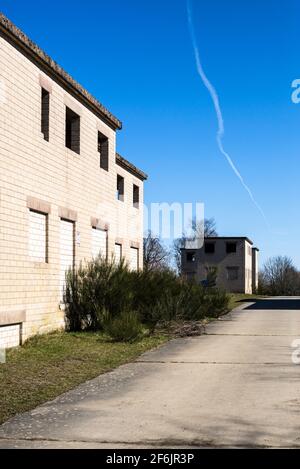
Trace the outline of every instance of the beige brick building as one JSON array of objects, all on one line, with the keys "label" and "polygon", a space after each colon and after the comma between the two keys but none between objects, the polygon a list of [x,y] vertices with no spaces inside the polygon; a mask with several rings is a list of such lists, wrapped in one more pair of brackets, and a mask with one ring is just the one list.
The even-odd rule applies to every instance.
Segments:
[{"label": "beige brick building", "polygon": [[121,128],[121,122],[115,117],[32,42],[5,17],[0,14],[0,347],[14,346],[34,334],[47,332],[64,325],[64,314],[61,301],[65,272],[67,268],[100,253],[105,256],[125,257],[132,268],[142,268],[143,206],[143,182],[146,178],[145,174],[116,153],[116,131]]},{"label": "beige brick building", "polygon": [[212,237],[210,238],[205,238],[204,243],[202,248],[197,250],[189,249],[182,249],[182,272],[187,278],[194,279],[199,282],[205,282],[210,267],[217,267],[217,286],[223,288],[229,292],[251,294],[258,288],[258,249],[253,246],[253,242],[246,237]]}]

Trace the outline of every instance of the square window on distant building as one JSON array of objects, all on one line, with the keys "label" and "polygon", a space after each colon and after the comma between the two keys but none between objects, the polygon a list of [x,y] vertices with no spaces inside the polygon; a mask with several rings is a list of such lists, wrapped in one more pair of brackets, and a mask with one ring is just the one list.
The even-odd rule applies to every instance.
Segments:
[{"label": "square window on distant building", "polygon": [[236,253],[237,251],[237,244],[234,242],[227,242],[226,245],[226,253],[228,254],[232,253]]},{"label": "square window on distant building", "polygon": [[215,252],[215,243],[210,242],[206,242],[204,247],[206,255],[207,254],[214,254]]},{"label": "square window on distant building", "polygon": [[196,253],[194,252],[187,252],[186,257],[187,262],[195,262],[196,258]]},{"label": "square window on distant building", "polygon": [[239,267],[227,267],[227,279],[231,281],[233,281],[238,280],[239,274]]},{"label": "square window on distant building", "polygon": [[196,273],[194,272],[187,272],[186,271],[185,276],[188,282],[192,282],[194,281],[196,277]]}]

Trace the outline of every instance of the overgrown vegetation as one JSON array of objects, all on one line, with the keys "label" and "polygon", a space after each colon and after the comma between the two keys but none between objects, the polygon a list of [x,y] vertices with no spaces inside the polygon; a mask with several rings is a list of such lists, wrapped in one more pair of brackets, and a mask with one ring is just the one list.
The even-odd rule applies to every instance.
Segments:
[{"label": "overgrown vegetation", "polygon": [[143,332],[143,328],[139,320],[138,316],[136,312],[128,311],[124,311],[119,316],[115,317],[108,313],[104,314],[104,319],[102,324],[104,332],[108,335],[114,340],[120,342],[132,342],[136,339],[142,336]]},{"label": "overgrown vegetation", "polygon": [[206,288],[180,279],[174,272],[167,270],[130,271],[123,261],[119,265],[99,259],[90,262],[67,274],[65,295],[67,332],[59,332],[32,338],[22,347],[7,352],[7,363],[0,366],[0,424],[17,413],[27,411],[100,374],[133,360],[142,353],[167,341],[171,337],[201,333],[201,319],[218,316],[227,310],[229,298],[226,293],[214,288]]},{"label": "overgrown vegetation", "polygon": [[73,271],[69,271],[67,276],[65,297],[67,330],[72,331],[106,331],[117,340],[133,340],[141,334],[142,327],[146,327],[149,333],[153,333],[158,323],[167,323],[175,320],[200,320],[206,317],[217,317],[228,309],[229,297],[225,292],[212,287],[207,288],[180,278],[173,272],[169,270],[156,270],[130,271],[128,267],[123,261],[119,264],[99,258],[93,260]]}]

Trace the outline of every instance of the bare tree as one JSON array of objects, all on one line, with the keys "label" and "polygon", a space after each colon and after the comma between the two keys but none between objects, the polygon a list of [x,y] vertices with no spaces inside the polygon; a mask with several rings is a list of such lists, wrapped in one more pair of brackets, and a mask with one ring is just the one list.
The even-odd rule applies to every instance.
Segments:
[{"label": "bare tree", "polygon": [[276,296],[285,295],[287,296],[298,295],[300,291],[300,274],[294,266],[292,260],[285,256],[278,256],[269,259],[265,264],[259,276],[259,292],[265,294]]},{"label": "bare tree", "polygon": [[[216,222],[214,218],[209,219],[205,219],[204,222],[198,222],[197,224],[194,219],[191,223],[192,232],[195,237],[202,238],[204,230],[204,237],[208,238],[218,236],[216,228]],[[186,242],[188,239],[184,233],[181,238],[174,240],[173,244],[173,248],[172,250],[176,268],[178,273],[181,274],[181,249],[185,247]]]},{"label": "bare tree", "polygon": [[172,251],[176,269],[178,274],[181,274],[181,249],[185,246],[186,238],[185,236],[181,236],[183,237],[174,240],[173,242],[173,246]]},{"label": "bare tree", "polygon": [[[196,223],[195,219],[192,222],[192,229],[195,234],[199,237],[200,237],[204,234],[204,237],[207,238],[214,237],[218,236],[216,225],[216,222],[214,218],[209,218],[211,219],[205,219],[204,222]],[[203,232],[204,229],[204,233]]]},{"label": "bare tree", "polygon": [[158,270],[163,270],[169,268],[170,254],[169,250],[162,244],[161,240],[157,237],[153,236],[150,230],[147,235],[143,240],[144,262],[144,269],[149,271]]}]

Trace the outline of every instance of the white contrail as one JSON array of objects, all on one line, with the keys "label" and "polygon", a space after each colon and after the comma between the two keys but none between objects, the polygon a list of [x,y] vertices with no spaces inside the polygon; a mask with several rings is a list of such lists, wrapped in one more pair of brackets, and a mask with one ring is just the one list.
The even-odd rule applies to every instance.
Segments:
[{"label": "white contrail", "polygon": [[211,96],[214,106],[217,117],[218,122],[217,141],[218,147],[221,153],[226,159],[232,169],[249,195],[252,201],[259,211],[268,225],[268,222],[264,212],[260,206],[255,199],[251,190],[245,182],[242,176],[229,155],[224,149],[222,141],[224,134],[224,122],[219,99],[218,95],[215,88],[209,80],[205,73],[201,62],[194,29],[192,17],[192,13],[191,9],[190,0],[187,0],[187,5],[189,28],[195,56],[197,70],[205,86],[208,90]]}]

